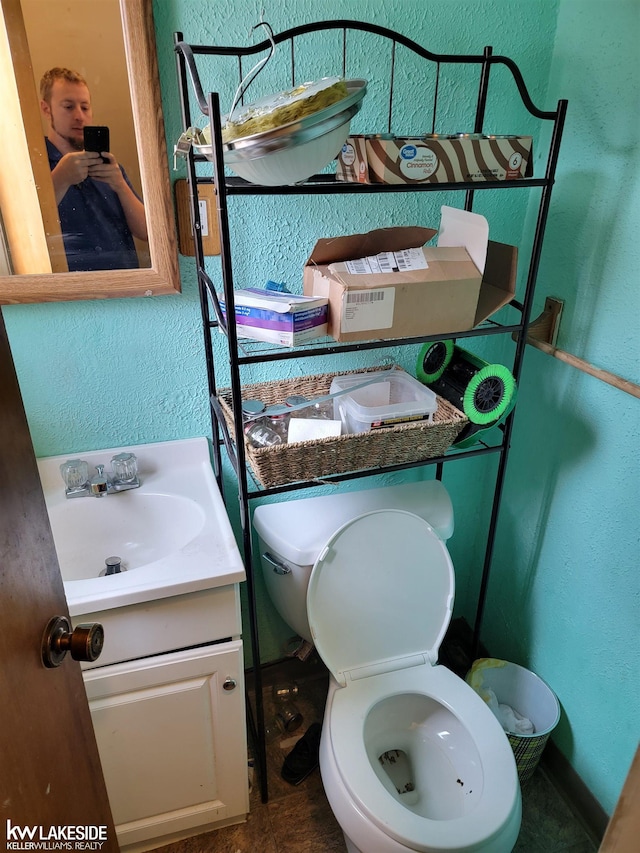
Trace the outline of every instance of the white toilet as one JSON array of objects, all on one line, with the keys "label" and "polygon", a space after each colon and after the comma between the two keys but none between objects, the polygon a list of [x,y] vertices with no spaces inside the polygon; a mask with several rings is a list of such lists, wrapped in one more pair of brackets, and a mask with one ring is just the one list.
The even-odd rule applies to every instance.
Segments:
[{"label": "white toilet", "polygon": [[[320,750],[320,769],[327,798],[343,831],[349,853],[405,853],[409,851],[509,853],[517,841],[521,818],[521,798],[514,756],[500,724],[480,697],[457,675],[437,663],[438,650],[452,615],[455,573],[445,543],[454,528],[449,494],[437,481],[259,506],[253,515],[268,589],[283,618],[304,637],[303,627],[332,675],[325,713]],[[433,526],[423,516],[431,513],[435,522]]]}]

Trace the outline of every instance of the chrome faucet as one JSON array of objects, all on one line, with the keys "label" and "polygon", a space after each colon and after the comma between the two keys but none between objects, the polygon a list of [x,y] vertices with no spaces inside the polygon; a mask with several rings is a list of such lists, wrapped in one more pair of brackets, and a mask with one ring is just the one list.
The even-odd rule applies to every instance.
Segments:
[{"label": "chrome faucet", "polygon": [[104,474],[104,465],[99,464],[95,466],[96,473],[89,482],[90,494],[97,497],[102,497],[108,494],[109,480]]},{"label": "chrome faucet", "polygon": [[86,497],[90,496],[103,497],[112,493],[138,488],[140,484],[137,472],[137,459],[135,455],[127,452],[118,454],[111,459],[112,470],[110,474],[105,474],[105,464],[96,464],[95,469],[96,473],[89,479],[89,467],[86,461],[78,459],[68,460],[60,466],[61,475],[65,483],[65,496],[69,498]]}]

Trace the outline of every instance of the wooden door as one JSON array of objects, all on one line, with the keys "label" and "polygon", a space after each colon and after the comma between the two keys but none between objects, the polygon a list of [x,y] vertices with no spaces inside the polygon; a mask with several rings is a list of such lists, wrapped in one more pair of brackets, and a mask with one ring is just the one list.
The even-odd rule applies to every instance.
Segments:
[{"label": "wooden door", "polygon": [[28,849],[28,841],[68,842],[73,850],[83,839],[104,841],[97,849],[115,853],[118,848],[79,663],[67,656],[58,668],[46,669],[41,660],[41,643],[44,630],[51,616],[69,616],[60,572],[29,432],[2,316],[0,313],[0,626],[0,837],[0,849]]}]

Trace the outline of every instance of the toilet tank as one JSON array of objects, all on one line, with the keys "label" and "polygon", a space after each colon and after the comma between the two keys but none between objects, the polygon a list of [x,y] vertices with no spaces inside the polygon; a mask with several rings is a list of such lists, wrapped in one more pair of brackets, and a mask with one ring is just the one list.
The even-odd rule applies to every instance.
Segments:
[{"label": "toilet tank", "polygon": [[422,482],[293,500],[258,506],[254,512],[253,524],[261,540],[274,555],[299,566],[313,566],[321,550],[330,538],[343,524],[364,513],[380,509],[398,509],[411,512],[425,519],[445,542],[450,538],[454,529],[453,509],[449,495],[443,484],[437,480]]}]

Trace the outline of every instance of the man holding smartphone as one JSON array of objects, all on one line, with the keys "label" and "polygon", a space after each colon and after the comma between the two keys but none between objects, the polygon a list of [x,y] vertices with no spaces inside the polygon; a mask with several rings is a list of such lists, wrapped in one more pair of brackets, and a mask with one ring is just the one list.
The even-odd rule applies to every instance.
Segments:
[{"label": "man holding smartphone", "polygon": [[123,169],[112,153],[85,150],[84,127],[93,125],[93,118],[89,88],[84,78],[76,72],[65,68],[54,68],[45,73],[40,83],[41,109],[50,124],[46,142],[67,259],[70,271],[84,271],[137,268],[139,264],[133,237],[147,241],[147,228],[143,204],[134,191]]}]

